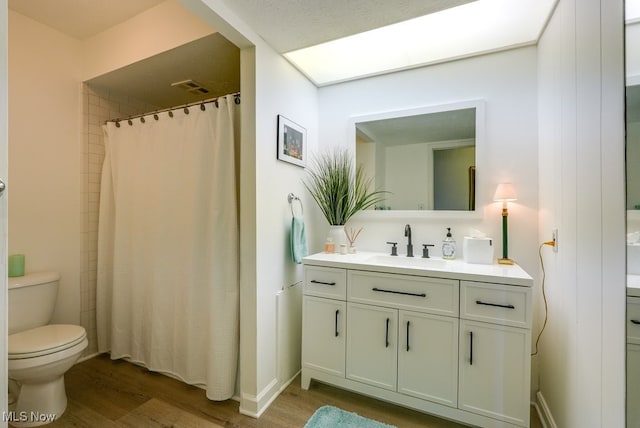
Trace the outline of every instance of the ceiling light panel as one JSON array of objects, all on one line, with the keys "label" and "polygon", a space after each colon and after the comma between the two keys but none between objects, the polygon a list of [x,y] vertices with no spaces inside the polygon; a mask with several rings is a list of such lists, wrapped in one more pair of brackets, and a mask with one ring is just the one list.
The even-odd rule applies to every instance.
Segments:
[{"label": "ceiling light panel", "polygon": [[536,43],[539,36],[557,0],[479,0],[461,6],[314,46],[286,53],[285,57],[318,86],[322,86],[363,77],[416,67],[468,56]]}]

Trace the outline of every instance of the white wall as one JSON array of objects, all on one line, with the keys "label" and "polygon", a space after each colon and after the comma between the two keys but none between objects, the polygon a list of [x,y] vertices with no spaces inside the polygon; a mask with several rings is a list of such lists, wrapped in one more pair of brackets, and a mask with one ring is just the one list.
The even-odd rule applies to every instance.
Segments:
[{"label": "white wall", "polygon": [[625,285],[624,264],[624,196],[623,83],[622,0],[561,0],[539,44],[539,91],[540,241],[548,239],[550,228],[559,228],[558,254],[544,248],[547,271],[546,287],[549,305],[549,323],[541,342],[540,361],[540,392],[537,398],[555,427],[624,427],[624,344]]},{"label": "white wall", "polygon": [[62,274],[54,322],[79,323],[80,241],[81,216],[80,197],[80,147],[81,95],[80,79],[81,67],[81,45],[78,41],[9,10],[9,181],[11,188],[11,202],[9,208],[9,253],[26,253],[26,271],[53,270]]},{"label": "white wall", "polygon": [[[258,374],[258,389],[266,388],[276,378],[275,329],[275,293],[284,286],[288,286],[302,280],[302,266],[292,262],[287,238],[291,223],[291,211],[287,201],[287,195],[292,192],[300,197],[305,208],[311,207],[312,202],[302,184],[304,170],[299,167],[277,160],[275,154],[277,114],[281,114],[307,129],[308,144],[312,150],[317,145],[317,89],[278,54],[266,47],[256,49],[257,76],[256,119],[257,136],[256,141],[256,214],[257,231],[256,254],[257,278],[257,323],[258,353],[257,358],[262,369]],[[308,227],[313,228],[314,224],[307,219]]]},{"label": "white wall", "polygon": [[413,228],[414,246],[420,249],[423,242],[437,244],[432,254],[440,255],[442,241],[449,225],[461,248],[462,239],[471,227],[480,229],[496,240],[496,255],[501,254],[501,205],[492,201],[497,184],[504,181],[512,182],[518,194],[518,201],[510,205],[509,228],[509,255],[533,275],[537,272],[536,243],[538,238],[536,228],[531,226],[537,224],[537,173],[536,47],[517,49],[320,88],[319,121],[319,147],[342,145],[353,148],[353,141],[347,141],[349,119],[353,116],[372,114],[388,111],[480,99],[485,100],[486,116],[486,139],[478,148],[478,207],[481,219],[406,217],[395,217],[382,221],[374,221],[357,217],[352,222],[366,227],[358,241],[358,248],[379,251],[387,251],[386,241],[399,241],[400,252],[404,252],[404,225],[409,222]]}]

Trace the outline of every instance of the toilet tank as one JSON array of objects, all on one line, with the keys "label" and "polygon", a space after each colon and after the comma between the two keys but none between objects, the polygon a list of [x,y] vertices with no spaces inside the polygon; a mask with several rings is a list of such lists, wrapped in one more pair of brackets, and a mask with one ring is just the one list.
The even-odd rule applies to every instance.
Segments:
[{"label": "toilet tank", "polygon": [[48,324],[52,317],[56,301],[60,276],[59,272],[33,272],[20,277],[8,277],[8,333],[12,334]]}]

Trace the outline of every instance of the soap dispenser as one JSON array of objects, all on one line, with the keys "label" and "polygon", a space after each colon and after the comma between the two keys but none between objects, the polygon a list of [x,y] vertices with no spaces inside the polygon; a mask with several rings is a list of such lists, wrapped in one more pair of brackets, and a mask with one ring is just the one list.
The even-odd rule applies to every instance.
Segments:
[{"label": "soap dispenser", "polygon": [[451,227],[447,228],[447,233],[445,238],[442,244],[442,255],[443,259],[455,259],[456,247],[456,242],[453,238],[451,232]]}]

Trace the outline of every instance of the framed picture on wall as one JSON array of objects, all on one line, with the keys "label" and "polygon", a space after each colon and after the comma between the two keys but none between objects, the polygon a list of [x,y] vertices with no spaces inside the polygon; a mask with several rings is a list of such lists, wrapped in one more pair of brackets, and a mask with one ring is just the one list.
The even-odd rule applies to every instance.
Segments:
[{"label": "framed picture on wall", "polygon": [[306,129],[281,115],[277,115],[278,124],[277,143],[277,159],[291,163],[304,168],[306,164]]}]

